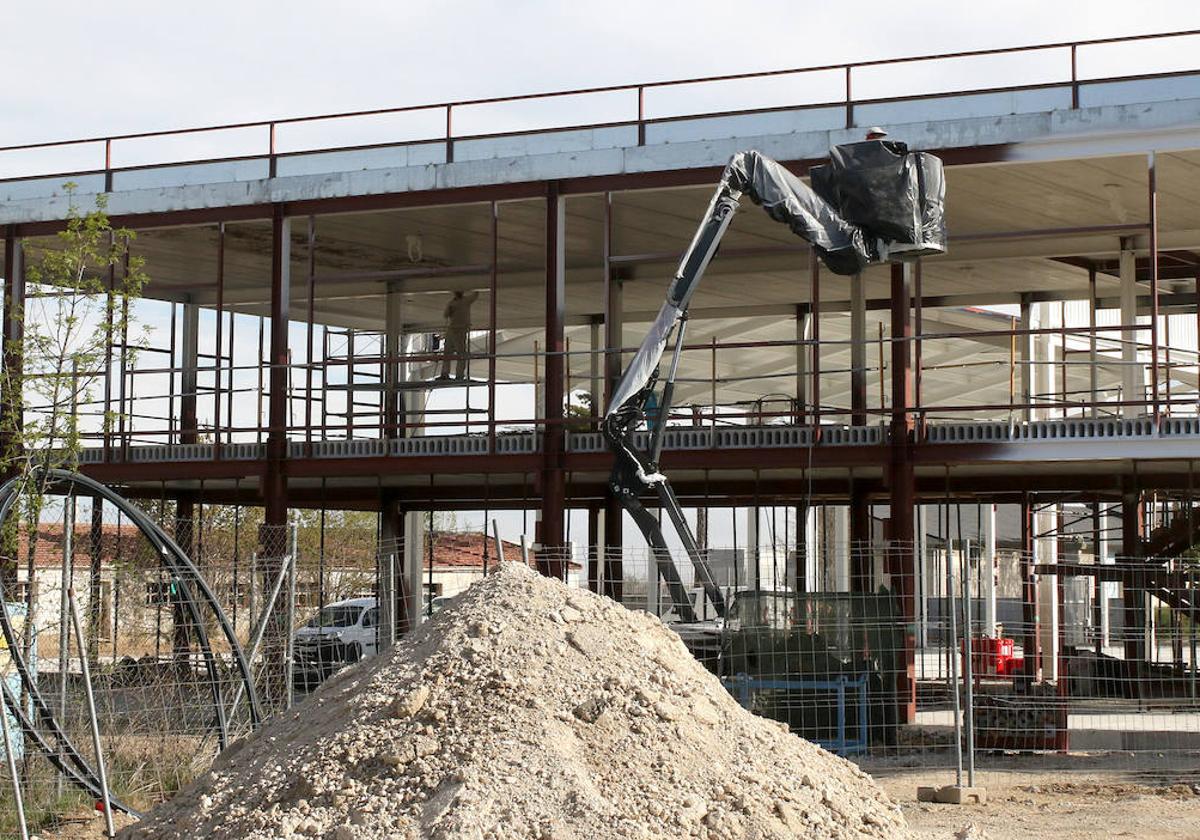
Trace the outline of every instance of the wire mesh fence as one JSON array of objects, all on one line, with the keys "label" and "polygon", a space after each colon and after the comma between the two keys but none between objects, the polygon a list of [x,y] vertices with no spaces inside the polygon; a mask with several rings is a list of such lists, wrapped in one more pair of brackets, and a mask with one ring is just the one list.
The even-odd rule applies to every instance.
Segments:
[{"label": "wire mesh fence", "polygon": [[[96,798],[53,765],[58,760],[79,774],[95,763],[79,642],[69,632],[67,587],[78,599],[97,722],[113,797],[134,810],[150,807],[205,770],[224,743],[247,734],[254,724],[251,694],[263,718],[304,702],[313,689],[341,669],[379,654],[397,637],[437,612],[503,559],[554,571],[571,586],[593,586],[628,606],[660,615],[741,705],[870,768],[916,766],[969,776],[1018,767],[1032,755],[1055,756],[1066,770],[1100,756],[1127,773],[1194,776],[1200,764],[1200,681],[1195,596],[1200,571],[1190,560],[1097,559],[1080,553],[1048,562],[1037,554],[955,541],[938,545],[901,543],[712,549],[703,552],[705,573],[685,554],[534,546],[517,534],[502,542],[478,532],[444,531],[399,537],[361,526],[305,522],[275,528],[229,518],[216,508],[188,518],[162,507],[163,525],[190,548],[216,605],[193,597],[196,584],[167,567],[158,549],[123,518],[104,509],[77,512],[74,527],[45,524],[4,594],[13,639],[0,652],[18,786],[35,829],[74,808],[90,809]],[[0,835],[16,837],[13,778],[0,764]],[[223,620],[250,662],[251,685],[240,678]]]}]

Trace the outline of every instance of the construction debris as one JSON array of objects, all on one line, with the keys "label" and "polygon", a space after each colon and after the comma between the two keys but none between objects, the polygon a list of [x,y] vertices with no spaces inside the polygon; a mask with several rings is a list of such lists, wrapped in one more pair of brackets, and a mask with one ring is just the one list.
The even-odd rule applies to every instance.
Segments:
[{"label": "construction debris", "polygon": [[576,840],[614,838],[909,838],[903,815],[869,777],[851,764],[743,710],[658,619],[590,593],[572,589],[517,564],[507,564],[473,587],[391,653],[348,669],[324,685],[294,711],[227,750],[204,776],[119,836],[128,840],[315,838],[330,840],[436,838]]}]

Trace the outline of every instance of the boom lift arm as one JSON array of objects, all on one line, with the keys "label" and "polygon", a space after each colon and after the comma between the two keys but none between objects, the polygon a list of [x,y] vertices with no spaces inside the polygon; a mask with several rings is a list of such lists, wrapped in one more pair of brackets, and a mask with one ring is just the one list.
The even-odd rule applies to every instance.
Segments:
[{"label": "boom lift arm", "polygon": [[[909,153],[903,144],[874,140],[833,149],[831,165],[813,169],[813,183],[825,195],[820,195],[777,162],[754,151],[739,152],[728,164],[696,234],[681,259],[665,301],[613,393],[602,421],[602,432],[615,457],[608,488],[638,526],[652,549],[658,571],[683,622],[696,621],[695,609],[672,558],[657,517],[642,503],[641,496],[653,492],[692,561],[696,579],[719,617],[725,615],[725,598],[683,515],[683,511],[659,463],[686,329],[688,305],[744,194],[762,207],[772,219],[788,225],[793,233],[812,244],[827,267],[837,274],[852,275],[898,251],[910,256],[943,251],[945,239],[941,208],[943,190],[940,161],[928,155]],[[885,200],[882,215],[872,204],[874,183],[855,177],[865,159],[878,170],[880,164],[902,170],[899,189],[910,194]],[[634,430],[646,417],[647,404],[658,385],[660,360],[673,336],[674,347],[647,452],[640,451],[633,442]],[[880,223],[869,227],[846,218],[895,214],[900,209],[900,232]]]}]

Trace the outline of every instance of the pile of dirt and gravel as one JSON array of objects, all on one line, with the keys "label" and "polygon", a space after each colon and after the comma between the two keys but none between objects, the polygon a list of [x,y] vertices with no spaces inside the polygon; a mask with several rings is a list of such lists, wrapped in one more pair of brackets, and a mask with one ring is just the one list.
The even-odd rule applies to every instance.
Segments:
[{"label": "pile of dirt and gravel", "polygon": [[330,838],[334,840],[432,838],[586,840],[612,838],[908,838],[904,817],[872,780],[851,764],[743,710],[658,619],[543,577],[517,564],[508,564],[476,585],[392,652],[340,673],[287,715],[227,750],[204,776],[119,836],[123,838]]}]

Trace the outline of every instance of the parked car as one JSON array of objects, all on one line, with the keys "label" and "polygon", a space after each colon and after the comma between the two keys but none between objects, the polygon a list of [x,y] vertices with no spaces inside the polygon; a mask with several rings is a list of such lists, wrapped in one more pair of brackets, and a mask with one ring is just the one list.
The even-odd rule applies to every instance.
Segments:
[{"label": "parked car", "polygon": [[327,605],[296,632],[293,641],[293,678],[297,683],[306,685],[320,683],[340,668],[375,654],[378,649],[377,631],[378,619],[377,599],[373,597],[361,597],[342,601]]}]

